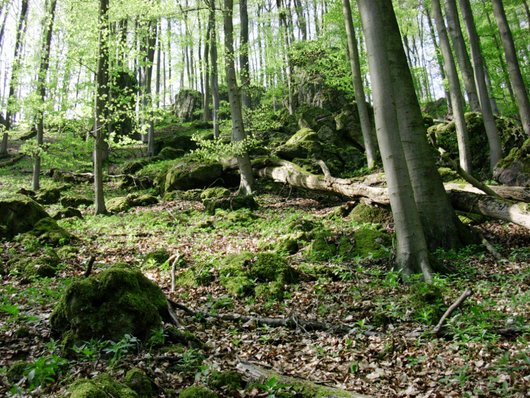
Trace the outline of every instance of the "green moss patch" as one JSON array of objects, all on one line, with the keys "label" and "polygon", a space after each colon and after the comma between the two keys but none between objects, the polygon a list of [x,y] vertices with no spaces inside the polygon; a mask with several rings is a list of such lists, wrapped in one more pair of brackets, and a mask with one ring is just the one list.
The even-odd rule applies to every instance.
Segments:
[{"label": "green moss patch", "polygon": [[387,224],[393,221],[391,212],[388,208],[360,203],[354,208],[350,214],[351,220],[356,222],[360,224],[366,223],[381,224]]},{"label": "green moss patch", "polygon": [[179,395],[179,398],[218,398],[219,395],[206,387],[202,386],[191,386],[182,390]]},{"label": "green moss patch", "polygon": [[77,279],[69,286],[52,314],[50,321],[53,331],[69,338],[73,343],[94,338],[118,341],[126,334],[132,335],[145,340],[153,329],[159,328],[167,310],[167,300],[160,288],[140,272],[118,264],[103,272],[84,279]]},{"label": "green moss patch", "polygon": [[40,219],[34,226],[34,228],[28,233],[36,237],[39,241],[48,243],[54,245],[63,245],[69,242],[73,237],[71,234],[57,224],[55,220],[49,217]]},{"label": "green moss patch", "polygon": [[113,378],[106,374],[102,374],[92,379],[81,379],[74,382],[68,389],[69,398],[136,398],[140,397],[137,393],[125,385],[114,380]]},{"label": "green moss patch", "polygon": [[124,383],[133,391],[138,395],[138,398],[148,398],[155,397],[156,394],[151,381],[149,377],[142,370],[137,368],[133,368],[128,371],[125,376]]}]

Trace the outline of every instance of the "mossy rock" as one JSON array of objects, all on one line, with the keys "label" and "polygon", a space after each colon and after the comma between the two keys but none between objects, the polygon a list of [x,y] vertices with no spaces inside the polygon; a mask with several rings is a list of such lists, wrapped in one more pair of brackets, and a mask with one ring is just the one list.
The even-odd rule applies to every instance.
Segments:
[{"label": "mossy rock", "polygon": [[77,208],[81,206],[89,206],[93,204],[93,200],[89,198],[84,197],[75,195],[66,195],[68,196],[63,196],[60,201],[61,205],[64,207],[70,207]]},{"label": "mossy rock", "polygon": [[217,209],[230,210],[248,209],[253,210],[257,209],[258,205],[253,196],[249,195],[244,196],[242,195],[230,195],[232,196],[209,199],[204,199],[203,204],[207,213],[214,214]]},{"label": "mossy rock", "polygon": [[80,210],[77,209],[72,207],[68,207],[68,208],[59,210],[53,215],[53,219],[58,220],[70,218],[78,218],[83,219],[83,216]]},{"label": "mossy rock", "polygon": [[320,261],[327,261],[334,257],[338,256],[338,251],[335,238],[329,231],[325,230],[316,233],[307,250],[307,254],[308,258],[313,260]]},{"label": "mossy rock", "polygon": [[177,200],[194,201],[201,201],[201,197],[203,190],[201,189],[192,189],[190,190],[177,190],[164,193],[163,199],[167,201]]},{"label": "mossy rock", "polygon": [[179,158],[185,155],[186,151],[182,149],[178,148],[169,147],[165,147],[158,153],[157,158],[161,160],[171,160]]},{"label": "mossy rock", "polygon": [[23,281],[27,281],[35,277],[39,278],[55,277],[58,271],[58,267],[60,263],[60,259],[57,253],[52,248],[47,248],[43,254],[35,259],[28,260],[27,258],[22,259],[18,258],[15,264],[11,263],[16,274],[20,276]]},{"label": "mossy rock", "polygon": [[222,176],[223,168],[220,163],[212,162],[201,162],[193,160],[185,160],[187,161],[182,161],[170,168],[165,177],[164,191],[168,192],[176,190],[203,189],[210,186],[214,183]]},{"label": "mossy rock", "polygon": [[201,200],[205,200],[220,199],[230,197],[231,193],[229,189],[222,187],[211,187],[213,188],[208,188],[202,191],[201,195],[200,196]]},{"label": "mossy rock", "polygon": [[118,382],[108,375],[106,374],[102,374],[92,379],[81,379],[74,382],[68,389],[68,395],[65,397],[74,398],[140,398],[138,394],[124,384]]},{"label": "mossy rock", "polygon": [[285,286],[283,282],[279,281],[273,281],[266,283],[260,284],[255,287],[255,296],[263,298],[265,300],[283,300],[285,296]]},{"label": "mossy rock", "polygon": [[273,252],[265,252],[256,254],[249,252],[245,252],[238,254],[234,254],[226,256],[219,266],[220,282],[230,293],[236,296],[245,296],[253,294],[256,284],[263,283],[267,283],[276,281],[285,284],[296,283],[299,279],[298,273],[291,267],[287,263],[285,257]]},{"label": "mossy rock", "polygon": [[388,258],[391,254],[391,236],[385,231],[383,229],[366,226],[355,231],[354,236],[354,249],[351,255],[362,258],[372,258],[376,259],[383,258]]},{"label": "mossy rock", "polygon": [[190,386],[182,390],[179,395],[179,398],[217,398],[220,396],[208,388],[203,386]]},{"label": "mossy rock", "polygon": [[494,171],[494,178],[502,184],[507,185],[523,186],[526,187],[530,186],[530,138],[528,138],[521,147],[512,149],[509,154],[496,165]]},{"label": "mossy rock", "polygon": [[137,368],[133,368],[128,371],[125,376],[124,384],[137,394],[138,398],[149,398],[154,397],[157,395],[150,379],[143,370]]},{"label": "mossy rock", "polygon": [[380,224],[386,224],[391,223],[393,219],[392,214],[390,210],[384,207],[360,203],[351,211],[350,216],[351,220],[361,224],[365,223]]},{"label": "mossy rock", "polygon": [[31,230],[39,220],[49,217],[48,215],[42,206],[27,196],[21,195],[17,195],[13,197],[5,199],[0,199],[0,238],[11,238],[20,233],[23,233]]},{"label": "mossy rock", "polygon": [[222,372],[218,371],[214,371],[209,375],[207,383],[209,387],[219,390],[223,390],[229,393],[235,393],[239,390],[244,389],[246,384],[241,375],[234,371],[226,371]]},{"label": "mossy rock", "polygon": [[286,236],[278,241],[276,247],[279,252],[284,252],[290,255],[296,254],[300,249],[301,245],[299,241],[295,239],[290,236]]},{"label": "mossy rock", "polygon": [[56,221],[50,217],[40,219],[29,233],[34,236],[40,241],[48,243],[52,245],[63,245],[69,242],[73,239],[72,235],[64,229],[58,225]]},{"label": "mossy rock", "polygon": [[131,204],[126,196],[124,197],[116,197],[111,199],[107,201],[106,206],[107,211],[111,213],[116,213],[125,212],[131,208]]},{"label": "mossy rock", "polygon": [[278,147],[275,151],[275,155],[283,159],[292,160],[296,158],[307,158],[314,154],[320,153],[322,149],[319,138],[316,132],[310,128],[305,127],[299,130],[284,144]]},{"label": "mossy rock", "polygon": [[148,164],[149,164],[149,159],[145,158],[146,159],[135,160],[129,161],[123,164],[118,170],[120,174],[124,174],[129,175],[134,174],[141,170],[142,169]]},{"label": "mossy rock", "polygon": [[42,189],[36,194],[35,199],[38,202],[42,204],[53,204],[58,203],[61,195],[61,193],[64,189],[64,187],[56,187],[54,188]]},{"label": "mossy rock", "polygon": [[123,265],[116,265],[103,272],[83,279],[76,279],[66,290],[59,303],[54,310],[50,319],[51,326],[53,331],[64,336],[69,335],[69,340],[73,342],[95,339],[105,339],[117,341],[127,334],[132,335],[144,340],[149,336],[152,330],[160,327],[162,320],[167,315],[167,301],[165,295],[158,286],[147,278],[140,272]]},{"label": "mossy rock", "polygon": [[313,230],[321,227],[321,225],[311,220],[302,218],[303,219],[297,219],[292,222],[288,225],[288,231],[291,232],[295,232],[299,231],[304,232],[309,232],[313,231]]}]

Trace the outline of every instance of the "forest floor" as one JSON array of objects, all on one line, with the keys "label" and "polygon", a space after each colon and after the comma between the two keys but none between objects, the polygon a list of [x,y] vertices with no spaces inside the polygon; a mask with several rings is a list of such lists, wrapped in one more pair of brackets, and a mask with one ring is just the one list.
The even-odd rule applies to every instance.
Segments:
[{"label": "forest floor", "polygon": [[[83,219],[65,219],[58,223],[77,238],[61,250],[61,272],[54,278],[25,279],[7,268],[0,285],[0,397],[17,391],[20,396],[62,397],[71,381],[105,372],[120,380],[131,367],[143,369],[157,387],[159,397],[176,397],[184,386],[206,383],[213,370],[236,370],[238,364],[249,363],[290,376],[374,397],[527,397],[530,392],[530,265],[530,231],[517,226],[490,221],[476,226],[504,257],[499,261],[481,246],[436,253],[436,259],[455,270],[448,275],[436,275],[433,288],[420,282],[404,284],[392,269],[392,258],[374,259],[338,255],[323,261],[309,257],[306,248],[286,257],[289,265],[312,276],[287,286],[282,298],[252,295],[245,297],[231,295],[219,282],[215,265],[229,254],[247,251],[255,253],[274,249],[279,238],[287,234],[292,223],[305,219],[338,235],[353,234],[361,226],[335,212],[343,203],[340,198],[301,191],[260,180],[256,197],[258,210],[219,211],[209,216],[200,201],[171,200],[109,216],[93,216],[93,207],[82,208]],[[66,358],[60,351],[60,342],[52,338],[48,318],[61,295],[73,279],[84,274],[89,257],[96,256],[95,273],[121,261],[139,268],[173,300],[201,313],[247,315],[317,321],[327,325],[352,327],[349,333],[266,326],[252,321],[201,320],[177,309],[181,324],[205,344],[201,347],[167,350],[162,333],[156,345],[139,345],[132,341],[112,342],[90,341],[73,357]],[[183,259],[176,277],[197,266],[215,275],[206,285],[180,284],[171,292],[171,270],[167,262],[161,266],[144,262],[147,254],[161,248],[172,254],[180,253]],[[273,377],[235,391],[220,387],[217,394],[229,397],[298,397],[296,389]],[[29,186],[31,162],[27,159],[0,170],[1,195]],[[0,264],[16,256],[36,257],[46,249],[36,242],[18,239],[0,242]],[[433,337],[432,330],[443,312],[469,287],[474,292],[448,320],[441,337]],[[21,380],[9,380],[10,368],[21,359],[30,364]],[[91,184],[73,185],[70,190],[92,198]],[[110,181],[106,187],[109,197],[124,194]],[[58,184],[44,177],[43,186]],[[438,296],[429,300],[434,288]],[[57,204],[46,208],[53,213]]]}]

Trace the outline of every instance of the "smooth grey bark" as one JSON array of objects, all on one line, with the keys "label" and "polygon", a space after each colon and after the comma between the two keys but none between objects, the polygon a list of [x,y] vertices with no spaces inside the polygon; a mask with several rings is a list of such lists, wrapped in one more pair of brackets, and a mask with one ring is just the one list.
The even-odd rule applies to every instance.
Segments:
[{"label": "smooth grey bark", "polygon": [[529,30],[530,32],[530,8],[528,4],[527,0],[523,0],[523,4],[525,9],[527,20],[527,22]]},{"label": "smooth grey bark", "polygon": [[502,157],[502,148],[498,130],[496,126],[485,76],[485,67],[480,45],[480,39],[475,26],[472,10],[469,0],[460,0],[462,16],[465,23],[468,34],[473,62],[474,79],[476,84],[486,132],[490,151],[490,170],[492,171],[496,164]]},{"label": "smooth grey bark", "polygon": [[109,53],[108,43],[109,37],[108,17],[109,5],[109,0],[100,0],[99,5],[99,21],[98,52],[97,71],[96,82],[97,88],[95,110],[94,135],[94,176],[95,198],[95,215],[107,213],[104,197],[103,182],[103,162],[108,124],[107,116],[108,110],[106,109],[109,95],[109,73],[108,69]]},{"label": "smooth grey bark", "polygon": [[307,40],[308,34],[307,24],[306,19],[304,12],[304,8],[302,4],[301,0],[294,0],[294,6],[297,17],[297,22],[298,28],[301,34],[302,40]]},{"label": "smooth grey bark", "polygon": [[276,0],[276,4],[278,11],[279,15],[279,19],[280,35],[284,37],[282,37],[284,45],[285,72],[288,91],[288,102],[287,107],[290,115],[294,113],[295,108],[292,78],[292,69],[289,54],[289,50],[291,45],[289,24],[287,20],[286,9],[284,5],[282,0]]},{"label": "smooth grey bark", "polygon": [[219,138],[220,134],[219,111],[220,102],[219,91],[218,55],[216,21],[215,0],[211,0],[208,2],[209,12],[209,23],[211,24],[210,49],[211,77],[212,102],[213,104],[212,115],[214,135],[215,138]]},{"label": "smooth grey bark", "polygon": [[[50,9],[46,17],[44,24],[44,38],[37,81],[37,91],[40,101],[40,106],[36,116],[37,132],[36,141],[39,148],[42,146],[44,133],[44,104],[46,97],[46,80],[49,67],[50,54],[57,0],[51,0]],[[34,156],[32,183],[32,190],[37,192],[40,188],[41,157],[38,151]]]},{"label": "smooth grey bark", "polygon": [[456,0],[445,0],[445,4],[446,16],[449,34],[451,37],[456,57],[462,76],[466,93],[468,98],[470,109],[474,112],[480,112],[481,110],[477,90],[475,85],[473,69],[471,63],[466,47],[462,33],[462,29],[458,15]]},{"label": "smooth grey bark", "polygon": [[448,36],[443,17],[440,0],[431,0],[432,10],[432,14],[434,19],[438,34],[445,72],[448,79],[454,120],[455,122],[459,153],[459,163],[463,170],[471,174],[471,158],[469,140],[465,122],[463,98],[456,67],[450,45]]},{"label": "smooth grey bark", "polygon": [[343,0],[343,12],[347,36],[348,48],[348,52],[352,74],[352,80],[354,88],[356,103],[360,121],[364,144],[366,152],[368,168],[374,168],[377,156],[377,144],[372,134],[372,128],[364,91],[360,64],[360,60],[355,31],[353,24],[351,5],[349,0]]},{"label": "smooth grey bark", "polygon": [[[226,79],[231,113],[232,125],[232,141],[236,143],[242,141],[246,138],[243,121],[240,93],[237,84],[234,57],[233,26],[233,0],[224,0],[224,7],[223,11],[225,44],[225,57]],[[252,169],[248,153],[244,152],[236,156],[239,168],[240,178],[239,194],[244,195],[252,195],[253,179]]]},{"label": "smooth grey bark", "polygon": [[[388,186],[388,190],[395,226],[397,241],[396,266],[403,274],[408,275],[421,272],[427,282],[432,280],[432,274],[429,262],[427,246],[418,211],[415,202],[409,173],[399,133],[399,126],[393,86],[393,79],[388,60],[387,44],[388,38],[387,27],[382,24],[383,17],[381,3],[389,0],[374,1],[370,0],[357,0],[359,8],[367,50],[372,87],[377,136]],[[392,7],[391,3],[387,6]]]},{"label": "smooth grey bark", "polygon": [[13,121],[13,113],[12,108],[14,104],[18,82],[18,74],[20,66],[22,54],[23,41],[25,33],[27,27],[28,9],[29,4],[28,0],[22,0],[21,5],[21,9],[17,25],[16,36],[14,46],[14,53],[11,76],[9,86],[9,90],[7,107],[5,119],[6,129],[10,131]]},{"label": "smooth grey bark", "polygon": [[240,16],[240,46],[239,57],[240,69],[241,91],[242,108],[250,108],[251,103],[249,91],[250,85],[249,49],[249,22],[247,0],[240,0],[239,4]]},{"label": "smooth grey bark", "polygon": [[149,21],[147,28],[147,38],[143,39],[145,40],[143,51],[144,57],[144,67],[143,76],[144,80],[143,95],[143,101],[144,111],[147,115],[148,130],[147,137],[147,144],[148,148],[147,152],[148,156],[153,156],[155,151],[154,136],[154,130],[152,94],[152,86],[153,66],[156,46],[158,38],[157,23],[154,21]]},{"label": "smooth grey bark", "polygon": [[211,31],[213,27],[210,18],[208,18],[206,33],[205,38],[204,53],[203,57],[204,61],[204,80],[203,103],[203,120],[207,122],[212,119],[211,104],[211,72],[210,55],[210,51]]},{"label": "smooth grey bark", "polygon": [[509,26],[502,1],[498,0],[492,0],[494,17],[495,16],[500,33],[512,86],[522,125],[526,134],[530,137],[530,103],[527,90],[521,72],[510,27]]},{"label": "smooth grey bark", "polygon": [[428,248],[433,251],[439,248],[448,249],[460,248],[468,242],[469,234],[456,215],[452,207],[437,169],[431,146],[428,142],[422,112],[414,88],[412,76],[401,42],[399,34],[399,27],[393,11],[391,2],[383,2],[381,8],[383,15],[383,23],[387,32],[387,47],[389,68],[391,72],[393,92],[399,128],[399,135],[401,140],[416,204]]}]

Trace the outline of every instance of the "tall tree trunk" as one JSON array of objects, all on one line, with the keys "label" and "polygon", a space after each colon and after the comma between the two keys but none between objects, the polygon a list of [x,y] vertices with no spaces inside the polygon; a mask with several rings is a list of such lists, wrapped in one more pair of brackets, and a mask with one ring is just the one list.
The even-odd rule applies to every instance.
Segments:
[{"label": "tall tree trunk", "polygon": [[527,25],[530,32],[530,8],[527,0],[522,0],[525,9],[527,20]]},{"label": "tall tree trunk", "polygon": [[248,109],[251,105],[249,88],[250,90],[249,51],[249,26],[248,13],[247,0],[240,0],[239,4],[240,14],[240,54],[239,58],[240,66],[241,92],[242,106]]},{"label": "tall tree trunk", "polygon": [[173,61],[171,48],[172,44],[172,33],[171,22],[169,18],[167,20],[167,33],[166,31],[167,48],[166,52],[167,54],[168,74],[169,88],[168,86],[169,92],[170,104],[172,103],[173,99],[173,93],[172,70],[172,59]]},{"label": "tall tree trunk", "polygon": [[[37,82],[37,89],[40,102],[40,106],[36,116],[37,126],[37,134],[36,138],[38,147],[42,146],[43,142],[44,128],[44,110],[46,95],[46,79],[49,67],[50,54],[57,0],[52,0],[51,2],[50,9],[47,14],[44,24],[43,36],[45,37],[43,44]],[[34,157],[32,184],[33,191],[38,191],[40,187],[41,157],[38,150]]]},{"label": "tall tree trunk", "polygon": [[527,90],[522,76],[518,61],[512,34],[507,20],[503,4],[501,0],[492,0],[493,10],[499,29],[508,67],[510,78],[523,128],[526,134],[530,137],[530,103]]},{"label": "tall tree trunk", "polygon": [[159,20],[157,24],[157,40],[156,49],[157,55],[156,70],[155,93],[155,99],[156,107],[160,109],[160,105],[161,71],[162,66],[161,59],[161,35],[162,31],[161,26],[161,20]]},{"label": "tall tree trunk", "polygon": [[290,35],[290,31],[287,19],[286,10],[283,4],[283,0],[276,0],[276,4],[278,9],[279,17],[280,36],[282,36],[285,48],[284,47],[285,71],[287,84],[288,94],[288,108],[289,114],[294,114],[295,104],[293,89],[292,76],[292,68],[289,55],[289,50],[291,46]]},{"label": "tall tree trunk", "polygon": [[98,51],[97,72],[96,83],[97,87],[95,111],[94,134],[94,173],[95,195],[95,215],[107,213],[104,199],[103,180],[103,161],[106,142],[105,142],[108,124],[107,117],[107,104],[109,92],[109,73],[108,69],[109,53],[108,35],[109,31],[108,20],[109,0],[100,0],[99,13],[99,24]]},{"label": "tall tree trunk", "polygon": [[[237,84],[234,60],[233,25],[233,0],[224,0],[224,8],[223,12],[224,20],[225,52],[226,79],[227,85],[231,112],[232,126],[232,141],[235,142],[243,141],[246,137],[244,127],[242,114],[240,93]],[[253,175],[249,157],[247,152],[236,156],[239,168],[240,176],[240,182],[239,193],[243,195],[251,195],[253,186]]]},{"label": "tall tree trunk", "polygon": [[453,113],[456,128],[459,153],[459,162],[462,169],[471,174],[471,161],[470,148],[467,130],[465,122],[463,99],[456,67],[452,53],[441,9],[440,0],[431,0],[432,9],[432,13],[437,30],[440,42],[440,46],[443,58],[445,73],[448,79]]},{"label": "tall tree trunk", "polygon": [[433,251],[439,248],[452,249],[461,247],[468,242],[468,234],[466,229],[461,223],[452,208],[436,166],[431,147],[428,142],[423,118],[414,87],[412,76],[401,43],[399,35],[399,27],[390,1],[381,3],[383,18],[382,23],[387,32],[387,41],[388,63],[392,78],[392,86],[399,128],[399,136],[402,144],[409,173],[415,201],[429,250]]},{"label": "tall tree trunk", "polygon": [[7,107],[5,121],[7,130],[11,129],[13,121],[13,110],[18,82],[18,75],[21,63],[23,42],[27,25],[28,9],[28,0],[22,0],[21,5],[21,9],[17,26],[16,35],[14,46],[14,53],[11,76],[9,86],[9,90]]},{"label": "tall tree trunk", "polygon": [[205,86],[203,94],[203,120],[206,122],[212,120],[211,103],[211,70],[210,57],[211,35],[211,31],[213,27],[210,18],[208,18],[205,40],[204,51],[203,60],[204,58],[204,82]]},{"label": "tall tree trunk", "polygon": [[502,158],[502,148],[498,131],[496,126],[486,82],[485,72],[485,67],[481,51],[480,43],[480,39],[477,32],[471,7],[469,0],[460,0],[461,10],[468,34],[473,62],[474,75],[479,97],[486,132],[490,149],[490,170],[492,171],[497,162]]},{"label": "tall tree trunk", "polygon": [[294,5],[297,17],[297,24],[299,29],[301,33],[302,40],[307,40],[308,35],[306,18],[304,14],[304,9],[300,0],[294,0]]},{"label": "tall tree trunk", "polygon": [[470,107],[473,112],[480,112],[481,109],[475,84],[473,71],[462,33],[462,31],[457,9],[456,0],[445,0],[445,7],[449,33],[453,42],[453,46],[463,79],[465,91],[466,91]]},{"label": "tall tree trunk", "polygon": [[[423,7],[426,15],[426,19],[429,27],[430,36],[434,46],[436,55],[436,59],[438,64],[442,81],[445,82],[446,76],[443,63],[443,59],[438,41],[436,37],[434,25],[430,14],[429,7],[424,4],[423,3]],[[449,92],[444,82],[443,86],[445,98],[446,98],[448,109],[448,113],[452,113],[452,108],[451,97]]]},{"label": "tall tree trunk", "polygon": [[157,22],[149,20],[147,29],[148,33],[147,33],[145,53],[144,82],[144,111],[147,115],[148,131],[147,137],[148,151],[148,156],[154,156],[155,149],[154,140],[153,102],[152,99],[152,83],[153,67],[157,38]]},{"label": "tall tree trunk", "polygon": [[350,0],[343,0],[343,12],[348,44],[348,52],[349,56],[356,103],[360,121],[364,144],[366,152],[368,167],[372,169],[375,165],[377,156],[377,144],[372,134],[372,128],[364,91],[357,41],[353,24]]},{"label": "tall tree trunk", "polygon": [[427,246],[418,211],[414,199],[414,195],[400,137],[396,132],[399,128],[397,113],[392,85],[393,80],[388,61],[387,45],[388,37],[387,26],[382,25],[381,3],[388,0],[375,1],[371,0],[357,0],[360,12],[368,53],[369,66],[372,85],[377,135],[384,167],[395,225],[397,241],[397,268],[407,275],[421,272],[428,282],[432,279]]},{"label": "tall tree trunk", "polygon": [[212,102],[213,104],[212,117],[213,121],[214,137],[219,138],[220,134],[219,111],[220,102],[219,91],[218,55],[216,22],[215,0],[209,0],[209,22],[211,25],[210,47],[211,77]]}]

